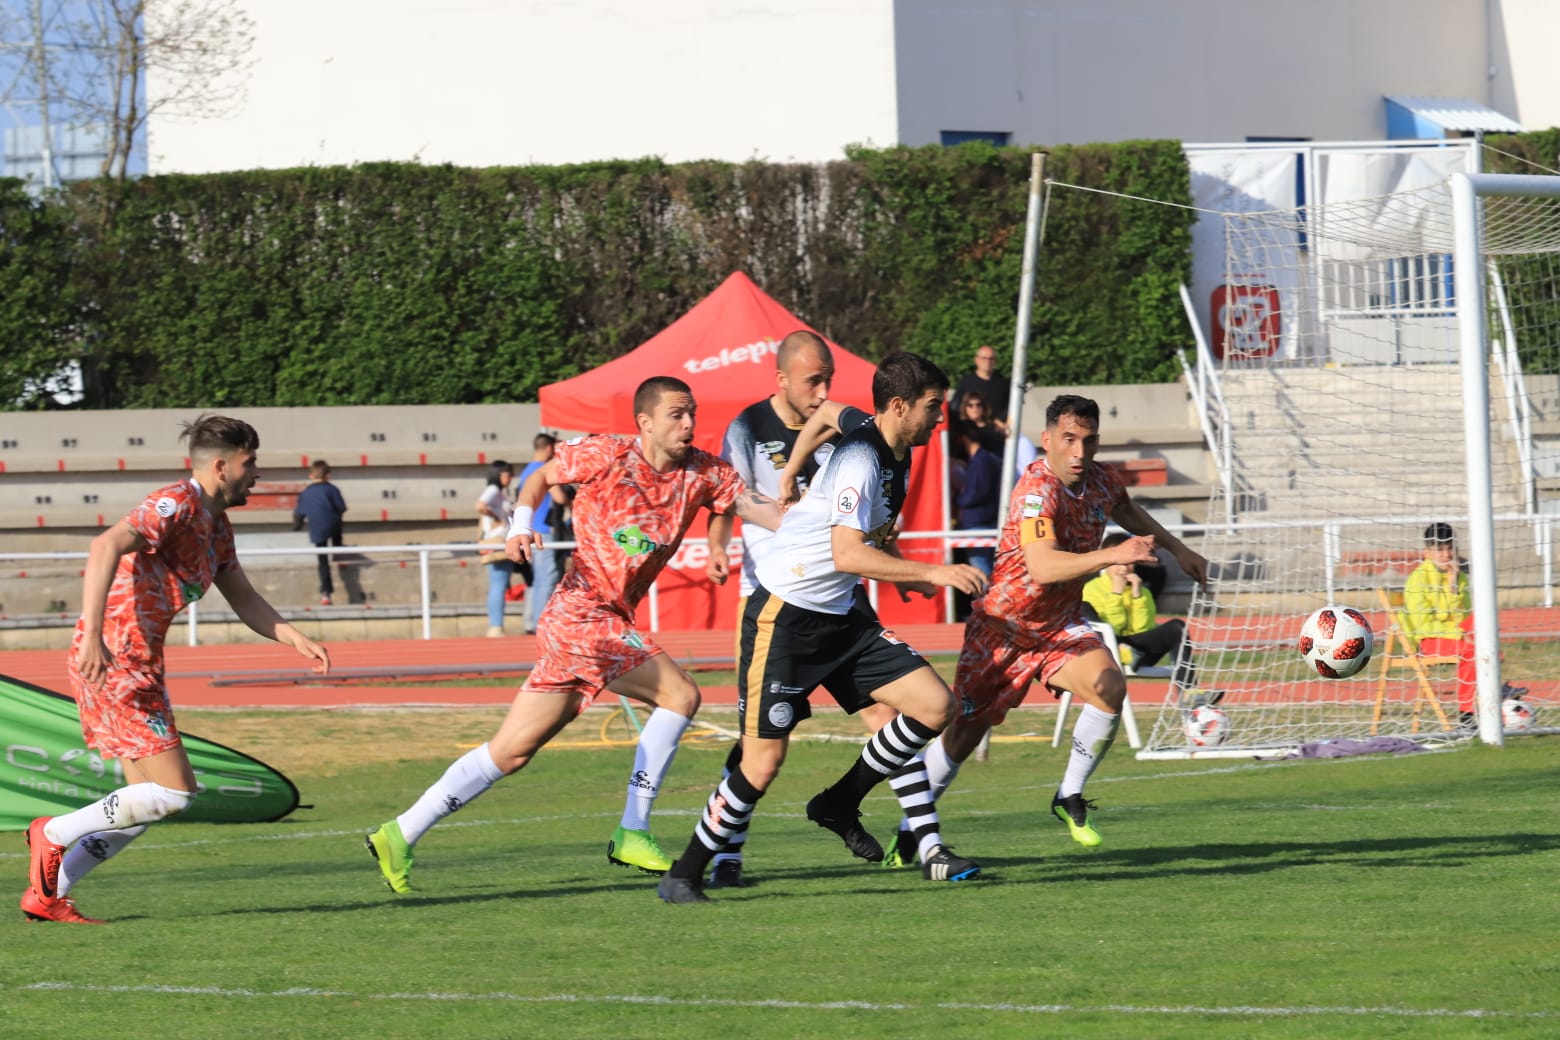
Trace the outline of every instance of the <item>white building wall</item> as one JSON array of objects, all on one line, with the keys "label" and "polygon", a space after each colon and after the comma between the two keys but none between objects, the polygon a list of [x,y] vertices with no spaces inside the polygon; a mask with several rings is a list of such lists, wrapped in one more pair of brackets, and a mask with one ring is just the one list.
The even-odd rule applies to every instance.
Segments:
[{"label": "white building wall", "polygon": [[896,135],[891,0],[763,0],[735,5],[719,0],[587,0],[446,4],[423,0],[236,0],[254,21],[256,42],[246,101],[226,120],[179,121],[159,116],[148,127],[151,172],[200,172],[392,160],[477,166],[562,163],[657,155],[674,162],[710,158],[820,161],[841,158],[848,143],[893,144]]},{"label": "white building wall", "polygon": [[1560,65],[1547,53],[1560,35],[1560,0],[942,0],[574,0],[442,5],[429,0],[236,0],[256,22],[256,44],[247,100],[231,118],[186,123],[155,115],[149,128],[152,172],[188,172],[403,159],[471,165],[551,164],[657,155],[676,162],[703,158],[817,161],[839,158],[848,144],[935,144],[944,130],[1007,131],[1015,144],[1061,144],[1149,137],[1238,142],[1254,136],[1371,141],[1385,136],[1384,95],[1463,97],[1491,105],[1534,129],[1560,124]]},{"label": "white building wall", "polygon": [[1520,122],[1526,129],[1535,130],[1560,126],[1560,63],[1555,60],[1556,41],[1560,39],[1560,4],[1552,0],[1486,0],[1491,12],[1491,40],[1490,53],[1492,106]]},{"label": "white building wall", "polygon": [[1165,137],[1191,141],[1243,141],[1255,135],[1323,140],[1382,139],[1385,135],[1384,94],[1455,96],[1487,102],[1484,1],[1478,0],[1313,0],[1307,3],[1237,0],[896,0],[901,140],[911,144],[936,142],[942,129],[1010,131],[1012,143],[1055,144]]}]

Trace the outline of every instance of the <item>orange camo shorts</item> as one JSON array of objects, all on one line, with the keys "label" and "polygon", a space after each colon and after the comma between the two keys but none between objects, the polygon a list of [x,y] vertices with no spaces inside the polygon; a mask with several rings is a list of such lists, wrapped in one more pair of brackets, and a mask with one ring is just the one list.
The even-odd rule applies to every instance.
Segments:
[{"label": "orange camo shorts", "polygon": [[957,664],[953,692],[961,714],[992,726],[1001,725],[1009,711],[1023,702],[1034,680],[1046,685],[1067,664],[1091,650],[1104,648],[1104,643],[1094,631],[1082,622],[1059,632],[1041,633],[1024,631],[976,612],[967,619],[963,646]]},{"label": "orange camo shorts", "polygon": [[575,608],[573,603],[561,601],[556,595],[537,625],[538,658],[523,687],[537,692],[579,694],[581,712],[611,683],[664,651],[617,613],[605,609]]},{"label": "orange camo shorts", "polygon": [[161,673],[155,669],[133,667],[113,668],[108,671],[102,685],[93,690],[76,671],[73,654],[68,669],[71,691],[76,700],[85,743],[109,758],[137,760],[180,747],[181,741]]}]

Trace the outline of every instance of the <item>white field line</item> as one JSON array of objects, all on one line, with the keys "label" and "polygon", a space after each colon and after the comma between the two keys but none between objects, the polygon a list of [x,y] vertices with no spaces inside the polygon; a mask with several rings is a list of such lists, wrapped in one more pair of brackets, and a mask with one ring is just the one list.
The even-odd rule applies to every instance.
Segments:
[{"label": "white field line", "polygon": [[1491,1009],[1411,1008],[1396,1006],[1353,1007],[1305,1006],[1161,1006],[930,1002],[814,1001],[767,999],[688,998],[632,994],[557,994],[527,995],[510,993],[414,992],[371,993],[298,987],[271,991],[207,986],[141,985],[97,985],[52,981],[0,985],[0,991],[163,995],[250,999],[309,999],[314,998],[443,1003],[625,1005],[666,1007],[775,1009],[813,1011],[926,1011],[933,1010],[1030,1015],[1126,1014],[1155,1016],[1306,1017],[1357,1017],[1417,1019],[1474,1019],[1547,1020],[1560,1018],[1560,1010],[1515,1012]]}]

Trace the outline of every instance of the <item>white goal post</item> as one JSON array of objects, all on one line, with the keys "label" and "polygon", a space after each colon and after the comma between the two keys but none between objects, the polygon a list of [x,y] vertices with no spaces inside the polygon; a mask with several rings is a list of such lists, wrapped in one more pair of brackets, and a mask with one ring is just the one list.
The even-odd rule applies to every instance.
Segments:
[{"label": "white goal post", "polygon": [[[1199,748],[1185,730],[1186,692],[1169,686],[1140,758],[1288,754],[1301,745],[1349,738],[1402,737],[1418,742],[1467,740],[1474,732],[1458,709],[1474,716],[1478,739],[1495,746],[1504,742],[1502,652],[1517,659],[1517,682],[1538,678],[1523,643],[1560,633],[1554,561],[1560,525],[1560,177],[1458,173],[1418,189],[1274,212],[1226,214],[1225,296],[1213,343],[1199,345],[1199,368],[1212,370],[1220,404],[1205,417],[1226,463],[1214,483],[1202,545],[1212,573],[1208,589],[1194,593],[1187,622],[1199,690],[1220,690],[1231,731],[1224,745]],[[1471,591],[1474,686],[1458,683],[1455,656],[1428,667],[1409,634],[1400,601],[1411,572],[1423,566],[1430,526],[1452,526]],[[1351,680],[1327,680],[1307,671],[1294,646],[1302,618],[1327,602],[1356,607],[1373,620],[1377,659]]]}]

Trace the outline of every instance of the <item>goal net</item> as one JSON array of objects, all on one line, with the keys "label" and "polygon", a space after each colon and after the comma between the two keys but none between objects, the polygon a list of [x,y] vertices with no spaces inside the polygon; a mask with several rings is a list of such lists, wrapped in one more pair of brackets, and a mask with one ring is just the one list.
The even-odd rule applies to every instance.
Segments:
[{"label": "goal net", "polygon": [[[1187,624],[1199,689],[1221,692],[1229,736],[1217,746],[1199,746],[1189,728],[1183,692],[1171,686],[1140,755],[1158,757],[1276,753],[1314,742],[1387,737],[1457,741],[1479,733],[1474,691],[1484,689],[1485,740],[1502,740],[1500,682],[1529,687],[1539,729],[1560,722],[1560,703],[1542,703],[1560,658],[1545,640],[1560,631],[1554,562],[1560,523],[1560,203],[1552,194],[1560,179],[1472,177],[1469,182],[1523,182],[1529,193],[1476,195],[1478,253],[1460,254],[1451,181],[1421,190],[1280,212],[1226,215],[1226,275],[1214,339],[1199,353],[1214,372],[1204,404],[1223,459],[1201,548],[1212,569],[1208,588],[1194,594]],[[1427,560],[1426,528],[1450,524],[1476,616],[1485,603],[1498,620],[1499,655],[1489,634],[1420,645],[1415,636],[1458,619],[1403,612],[1409,576]],[[1356,608],[1368,617],[1375,637],[1374,660],[1353,678],[1330,681],[1312,671],[1296,649],[1302,619],[1326,603]],[[1460,686],[1458,657],[1472,653],[1469,669],[1483,680]],[[1470,347],[1461,336],[1483,317],[1484,335]],[[1534,724],[1513,709],[1507,725]]]}]

